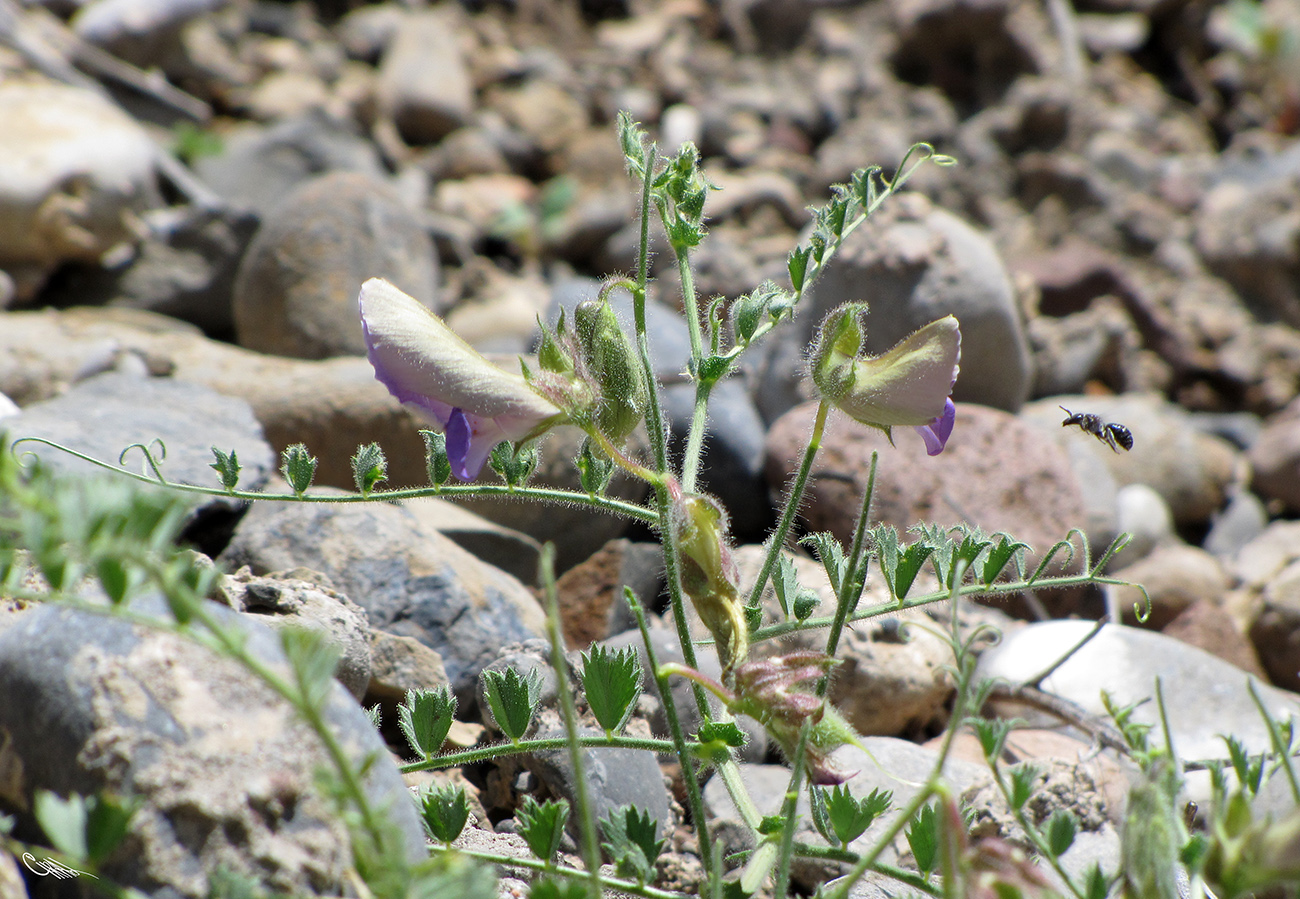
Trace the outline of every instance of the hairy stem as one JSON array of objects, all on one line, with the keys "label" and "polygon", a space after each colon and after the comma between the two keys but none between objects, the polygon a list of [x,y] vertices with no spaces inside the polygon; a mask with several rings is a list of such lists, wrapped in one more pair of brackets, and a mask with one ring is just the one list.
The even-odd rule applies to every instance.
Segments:
[{"label": "hairy stem", "polygon": [[821,442],[829,409],[829,404],[822,400],[818,407],[812,431],[799,469],[791,486],[780,521],[768,540],[768,546],[763,565],[749,595],[747,605],[758,606],[764,588],[776,564],[797,514],[813,462]]}]

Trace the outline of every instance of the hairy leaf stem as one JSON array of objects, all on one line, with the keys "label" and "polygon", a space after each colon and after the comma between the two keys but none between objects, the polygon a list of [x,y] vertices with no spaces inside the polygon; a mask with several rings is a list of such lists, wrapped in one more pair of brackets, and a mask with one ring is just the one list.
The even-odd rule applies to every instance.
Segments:
[{"label": "hairy leaf stem", "polygon": [[150,457],[153,476],[128,470],[43,438],[27,437],[13,442],[13,449],[20,443],[35,443],[48,446],[108,471],[148,485],[168,488],[179,492],[249,501],[281,501],[340,504],[427,498],[451,498],[463,496],[537,500],[545,502],[582,506],[617,514],[657,527],[660,519],[656,511],[645,506],[604,496],[593,496],[585,492],[560,489],[498,484],[471,484],[431,486],[390,490],[372,490],[368,495],[352,492],[330,494],[308,493],[301,495],[238,490],[234,491],[170,481],[163,478],[156,461]]},{"label": "hairy leaf stem", "polygon": [[[873,449],[868,479],[850,553],[844,569],[841,584],[834,585],[837,596],[836,610],[827,639],[826,655],[834,658],[847,616],[861,597],[849,595],[859,584],[864,583],[864,577],[859,577],[858,566],[868,564],[862,557],[867,522],[869,518],[877,471],[878,452]],[[829,675],[820,681],[818,693],[824,696],[829,685]]]},{"label": "hairy leaf stem", "polygon": [[[830,405],[824,400],[819,403],[811,434],[799,469],[791,486],[780,521],[768,540],[768,548],[763,564],[748,597],[747,606],[759,605],[763,590],[779,557],[798,511],[815,456],[820,446]],[[760,630],[750,637],[755,641],[764,630]]]},{"label": "hairy leaf stem", "polygon": [[[460,751],[447,753],[407,764],[400,767],[402,774],[426,770],[435,770],[470,764],[511,755],[524,754],[566,748],[567,737],[524,739],[516,743],[502,742]],[[672,755],[677,753],[678,747],[670,740],[615,736],[580,735],[577,742],[585,748],[617,748],[647,751],[662,755]],[[700,744],[686,743],[687,752]]]}]

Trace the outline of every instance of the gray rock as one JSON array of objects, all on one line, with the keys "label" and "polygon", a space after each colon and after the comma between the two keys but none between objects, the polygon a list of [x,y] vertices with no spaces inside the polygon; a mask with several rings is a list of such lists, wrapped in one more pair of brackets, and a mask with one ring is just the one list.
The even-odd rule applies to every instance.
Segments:
[{"label": "gray rock", "polygon": [[188,206],[153,211],[142,217],[149,231],[129,265],[110,267],[68,266],[42,293],[42,300],[57,307],[110,305],[133,309],[149,310],[194,324],[213,337],[226,338],[233,335],[234,325],[231,296],[239,262],[256,229],[256,216],[230,208],[208,208]]},{"label": "gray rock", "polygon": [[253,216],[226,209],[207,209],[188,207],[163,219],[152,217],[154,239],[143,243],[138,257],[121,275],[116,284],[115,305],[153,311],[195,324],[209,334],[222,337],[230,336],[234,329],[232,302],[233,287],[239,263],[257,227]]},{"label": "gray rock", "polygon": [[[1032,396],[1081,393],[1090,380],[1109,377],[1113,380],[1116,368],[1123,368],[1123,360],[1133,353],[1132,347],[1138,339],[1131,321],[1118,302],[1100,299],[1090,301],[1086,309],[1064,316],[1036,315],[1027,324],[1028,339],[1033,349],[1034,386]],[[1057,261],[1053,255],[1045,264]]]},{"label": "gray rock", "polygon": [[435,529],[484,562],[510,574],[526,585],[537,582],[541,547],[538,541],[528,535],[491,521],[453,502],[435,498],[403,501],[403,506],[424,524]]},{"label": "gray rock", "polygon": [[135,366],[121,358],[127,353],[155,361],[149,367],[163,375],[171,366],[147,345],[169,333],[181,333],[190,338],[201,339],[198,329],[158,315],[94,308],[74,309],[0,313],[0,389],[20,407],[59,396],[79,381],[120,367]]},{"label": "gray rock", "polygon": [[1259,497],[1248,491],[1242,490],[1233,494],[1224,508],[1212,518],[1209,530],[1201,546],[1210,553],[1225,559],[1235,555],[1252,540],[1264,531],[1269,521],[1268,511]]},{"label": "gray rock", "polygon": [[[127,446],[138,444],[150,447],[157,458],[162,455],[154,441],[162,441],[166,448],[165,459],[160,459],[162,473],[170,482],[215,487],[221,486],[212,468],[214,446],[225,452],[235,452],[242,467],[240,488],[258,490],[266,484],[276,461],[248,404],[193,383],[118,373],[107,373],[85,380],[59,397],[26,406],[19,415],[6,420],[11,437],[40,437],[114,465]],[[48,447],[24,443],[21,448],[36,452],[44,462],[60,472],[82,475],[103,475],[102,469]],[[226,497],[186,495],[194,517],[238,510],[244,503]],[[138,450],[127,453],[123,463],[133,471],[145,470]]]},{"label": "gray rock", "polygon": [[1259,534],[1240,549],[1232,561],[1231,570],[1235,579],[1249,590],[1261,591],[1300,557],[1300,521],[1273,521]]},{"label": "gray rock", "polygon": [[366,352],[356,299],[361,284],[370,277],[384,277],[426,305],[438,310],[438,266],[431,239],[416,217],[387,186],[366,176],[352,173],[331,173],[299,186],[263,221],[242,262],[234,285],[233,308],[239,345],[262,352],[300,358],[321,358]]},{"label": "gray rock", "polygon": [[280,122],[270,128],[246,124],[226,136],[220,154],[200,157],[194,164],[198,176],[231,206],[253,210],[259,216],[267,215],[280,207],[285,196],[299,183],[332,171],[348,171],[371,176],[377,180],[384,178],[384,169],[373,144],[323,114],[313,113]]},{"label": "gray rock", "polygon": [[458,42],[459,20],[450,7],[410,12],[388,46],[381,63],[377,92],[381,111],[394,122],[404,139],[411,144],[433,143],[468,121],[474,109],[473,85]]},{"label": "gray rock", "polygon": [[[58,395],[92,374],[124,366],[171,374],[171,378],[248,402],[275,450],[302,441],[320,458],[316,483],[354,490],[350,458],[359,445],[377,441],[388,452],[390,486],[428,486],[423,442],[417,431],[423,426],[376,380],[372,366],[364,357],[342,357],[326,360],[296,360],[257,353],[203,337],[196,329],[173,319],[136,310],[85,308],[69,310],[3,314],[0,318],[0,388],[22,406]],[[574,513],[624,526],[620,520],[583,511]],[[211,472],[198,471],[199,483],[215,484]],[[212,459],[206,443],[200,445],[199,457]],[[153,439],[147,432],[137,439]]]},{"label": "gray rock", "polygon": [[1249,448],[1248,455],[1252,472],[1251,487],[1262,499],[1278,502],[1289,513],[1300,511],[1300,401],[1294,401],[1265,424],[1256,442]]},{"label": "gray rock", "polygon": [[13,277],[18,299],[29,298],[54,268],[65,261],[97,262],[111,249],[135,238],[134,216],[161,203],[153,170],[158,150],[142,127],[104,97],[88,89],[9,78],[0,85],[0,165],[0,264]]},{"label": "gray rock", "polygon": [[266,577],[256,577],[245,569],[219,579],[219,588],[229,606],[262,622],[276,631],[291,627],[317,631],[340,653],[335,676],[358,701],[363,700],[372,677],[371,653],[368,621],[365,611],[331,588],[327,579],[307,569],[278,572]]},{"label": "gray rock", "polygon": [[866,301],[872,309],[866,320],[866,352],[881,354],[918,328],[951,313],[960,321],[962,340],[961,370],[953,398],[1015,412],[1028,397],[1033,380],[1031,359],[1010,277],[991,242],[965,222],[912,193],[895,199],[850,236],[807,296],[795,325],[773,340],[758,387],[758,403],[770,422],[801,399],[802,351],[830,311],[848,301]]},{"label": "gray rock", "polygon": [[1300,258],[1295,251],[1300,232],[1300,146],[1292,146],[1280,153],[1246,155],[1225,164],[1215,184],[1201,199],[1195,214],[1196,247],[1212,272],[1226,279],[1264,320],[1278,320],[1300,328]]},{"label": "gray rock", "polygon": [[[632,805],[648,813],[657,823],[657,832],[661,837],[670,834],[673,825],[669,793],[662,773],[652,753],[632,749],[612,748],[584,748],[581,755],[584,778],[597,821],[607,817],[621,806]],[[554,794],[566,799],[572,808],[576,809],[574,769],[567,748],[533,753],[525,758],[525,764]],[[562,737],[565,732],[563,727],[539,728],[535,736],[539,739]],[[569,817],[568,828],[570,834],[577,838],[577,814]],[[602,736],[603,732],[593,728],[579,728],[581,736]]]},{"label": "gray rock", "polygon": [[[616,515],[602,514],[588,508],[549,503],[506,501],[493,497],[466,497],[457,501],[483,517],[530,536],[540,542],[553,542],[556,548],[556,574],[563,572],[587,558],[610,540],[619,538],[628,528],[629,520]],[[586,437],[585,433],[573,425],[553,428],[539,445],[541,459],[529,484],[574,490],[580,490],[579,476],[573,461]],[[649,491],[645,482],[617,470],[605,494],[610,497],[635,502],[643,501]],[[635,450],[643,449],[638,432],[633,432],[632,443]],[[484,474],[484,479],[496,479],[491,472]]]},{"label": "gray rock", "polygon": [[367,611],[373,626],[398,635],[414,637],[440,653],[452,686],[463,704],[472,700],[479,672],[507,643],[545,635],[543,612],[534,597],[515,578],[483,564],[401,507],[378,503],[342,505],[258,503],[245,515],[220,561],[233,568],[248,564],[255,574],[303,566],[326,574],[338,589]]},{"label": "gray rock", "polygon": [[352,9],[340,19],[335,29],[338,38],[350,58],[373,63],[378,60],[384,48],[405,23],[406,15],[403,9],[395,4],[378,4]]},{"label": "gray rock", "polygon": [[[286,702],[239,664],[193,641],[98,614],[47,605],[27,614],[0,635],[0,733],[23,777],[6,785],[5,803],[11,808],[30,809],[35,789],[88,795],[103,790],[140,799],[126,842],[103,864],[100,874],[158,897],[207,897],[209,877],[218,866],[251,877],[273,892],[343,891],[353,862],[350,839],[333,802],[318,791],[312,772],[331,763],[317,737],[293,714]],[[354,766],[375,755],[363,785],[370,802],[383,807],[402,838],[405,857],[413,862],[425,855],[421,824],[379,736],[355,701],[336,683],[325,707],[325,720]],[[290,674],[276,635],[214,603],[208,606],[214,617],[245,632],[247,649],[284,678]],[[136,602],[135,611],[166,616],[163,602]],[[20,815],[20,832],[35,833],[29,814]]]},{"label": "gray rock", "polygon": [[1131,542],[1112,559],[1119,564],[1129,564],[1148,555],[1161,545],[1178,541],[1173,526],[1172,513],[1168,505],[1156,491],[1144,484],[1130,484],[1120,489],[1116,495],[1118,512],[1118,531],[1132,535]]},{"label": "gray rock", "polygon": [[899,46],[892,55],[891,64],[902,77],[914,83],[933,85],[951,97],[956,105],[994,105],[1020,76],[1048,70],[1047,48],[1034,43],[1033,38],[1047,27],[1040,12],[1031,20],[1038,28],[1027,28],[1024,18],[1015,14],[1014,5],[1006,0],[988,0],[974,4],[949,0],[895,0],[889,5],[896,16]]},{"label": "gray rock", "polygon": [[79,8],[70,25],[79,37],[122,58],[141,66],[156,65],[159,58],[175,44],[184,25],[195,18],[215,13],[227,4],[227,0],[117,0],[92,0]]},{"label": "gray rock", "polygon": [[1262,593],[1263,605],[1250,629],[1250,637],[1269,676],[1276,685],[1292,691],[1300,690],[1300,563],[1293,562],[1268,581]]},{"label": "gray rock", "polygon": [[1174,542],[1157,547],[1148,555],[1114,572],[1115,577],[1145,588],[1146,596],[1135,586],[1110,585],[1106,588],[1113,612],[1127,624],[1137,624],[1135,608],[1146,609],[1146,598],[1150,599],[1150,618],[1141,625],[1160,631],[1190,606],[1199,602],[1222,606],[1229,586],[1227,573],[1219,560],[1202,549]]}]

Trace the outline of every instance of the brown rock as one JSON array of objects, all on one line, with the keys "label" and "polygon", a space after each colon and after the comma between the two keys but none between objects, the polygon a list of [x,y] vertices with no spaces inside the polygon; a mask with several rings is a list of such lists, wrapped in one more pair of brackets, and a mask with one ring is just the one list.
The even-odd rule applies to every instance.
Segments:
[{"label": "brown rock", "polygon": [[616,600],[615,594],[621,583],[621,572],[625,550],[630,545],[627,539],[617,539],[609,542],[587,559],[564,573],[556,584],[563,630],[567,647],[572,650],[587,649],[593,642],[607,638],[610,607]]},{"label": "brown rock", "polygon": [[1264,608],[1250,630],[1250,637],[1272,682],[1281,688],[1300,692],[1300,562],[1293,561],[1267,584],[1263,592]]},{"label": "brown rock", "polygon": [[370,277],[385,277],[425,305],[439,310],[437,256],[422,222],[387,185],[369,176],[351,172],[333,172],[296,186],[264,220],[242,259],[234,284],[232,300],[236,332],[240,346],[289,357],[315,359],[366,352],[357,306],[357,294],[362,283]]},{"label": "brown rock", "polygon": [[397,635],[371,628],[369,635],[372,668],[370,681],[366,694],[366,704],[377,702],[396,703],[401,701],[409,690],[433,690],[450,684],[439,652],[412,637]]},{"label": "brown rock", "polygon": [[[1040,552],[1064,537],[1068,529],[1085,518],[1082,490],[1065,453],[1037,430],[1002,411],[969,404],[958,404],[956,427],[942,455],[926,457],[920,437],[909,428],[895,428],[893,448],[882,434],[833,411],[805,494],[803,518],[809,530],[829,530],[842,541],[850,541],[867,482],[872,450],[881,452],[872,507],[872,522],[892,524],[901,532],[921,521],[942,524],[973,523],[990,533],[1005,530]],[[773,423],[766,443],[766,470],[769,483],[777,490],[787,484],[801,457],[815,415],[816,403],[805,403]]]},{"label": "brown rock", "polygon": [[1199,548],[1183,545],[1158,546],[1145,557],[1114,573],[1114,577],[1144,587],[1151,603],[1151,614],[1145,622],[1138,622],[1134,606],[1145,608],[1143,593],[1137,586],[1117,586],[1111,588],[1111,599],[1118,608],[1124,623],[1162,630],[1182,613],[1197,603],[1220,604],[1228,589],[1227,575],[1218,559]]},{"label": "brown rock", "polygon": [[1264,500],[1276,500],[1288,513],[1300,512],[1300,400],[1297,400],[1268,422],[1247,454],[1253,473],[1252,487]]},{"label": "brown rock", "polygon": [[1164,634],[1205,650],[1247,672],[1264,680],[1268,679],[1254,646],[1226,610],[1214,602],[1199,600],[1190,605],[1175,618],[1161,629]]}]

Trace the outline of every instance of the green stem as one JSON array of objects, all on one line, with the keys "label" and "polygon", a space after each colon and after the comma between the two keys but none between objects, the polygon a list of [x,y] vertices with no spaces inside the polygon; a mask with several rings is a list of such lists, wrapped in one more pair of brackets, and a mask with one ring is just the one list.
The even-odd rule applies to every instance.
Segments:
[{"label": "green stem", "polygon": [[[929,895],[939,895],[935,887],[920,874],[883,863],[878,862],[873,864],[871,870],[885,875]],[[860,859],[859,854],[850,850],[824,846],[816,846],[795,842],[794,855],[798,857],[823,859],[854,864]]]},{"label": "green stem", "polygon": [[[704,358],[702,331],[698,309],[698,302],[694,285],[693,273],[690,266],[688,247],[683,246],[673,246],[680,281],[684,315],[687,321],[692,361],[696,365]],[[671,233],[665,220],[665,232]],[[661,209],[661,217],[667,210]]]},{"label": "green stem", "polygon": [[[865,579],[857,577],[857,570],[861,560],[866,527],[873,495],[877,470],[878,452],[873,449],[868,480],[851,550],[844,570],[841,584],[836,585],[837,599],[836,610],[828,636],[826,654],[834,658],[845,622],[851,607],[856,605],[860,598],[849,594],[853,587]],[[829,684],[829,676],[819,683],[819,694],[824,696]]]},{"label": "green stem", "polygon": [[[964,596],[994,596],[1018,593],[1028,589],[1056,589],[1093,584],[1130,585],[1118,579],[1085,574],[1055,578],[1044,578],[1036,580],[992,585],[968,584],[953,591],[943,590],[900,602],[891,601],[846,615],[846,624],[927,605],[950,599],[953,595]],[[831,626],[834,622],[834,616],[809,617],[804,622],[786,621],[763,627],[751,634],[751,644],[764,640],[779,638],[797,632]]]},{"label": "green stem", "polygon": [[186,493],[250,501],[287,501],[344,504],[438,497],[445,498],[465,496],[515,499],[524,498],[554,503],[587,506],[601,511],[619,514],[655,526],[659,520],[655,511],[641,505],[607,497],[562,489],[496,484],[464,484],[372,491],[367,495],[356,493],[322,494],[276,494],[238,490],[234,491],[168,481],[160,477],[141,474],[111,464],[42,438],[23,438],[22,442],[39,443],[68,454],[110,472],[153,486],[160,486]]},{"label": "green stem", "polygon": [[[643,175],[641,203],[641,228],[638,263],[637,282],[632,290],[633,310],[638,349],[648,388],[647,426],[656,470],[664,476],[663,480],[655,484],[656,514],[663,549],[665,576],[675,623],[685,662],[692,668],[698,668],[694,648],[686,617],[680,578],[679,549],[673,512],[665,426],[658,394],[659,382],[655,376],[649,350],[646,316],[648,272],[649,212],[652,183],[656,159],[656,147],[652,144],[647,152]],[[696,686],[693,691],[702,719],[708,721],[712,717],[703,689]]]},{"label": "green stem", "polygon": [[546,603],[547,629],[551,645],[551,663],[557,679],[557,692],[567,740],[570,763],[573,769],[574,799],[577,807],[582,854],[590,878],[592,899],[602,899],[602,888],[600,874],[601,859],[595,811],[589,797],[583,762],[583,749],[580,744],[576,709],[569,683],[562,636],[560,630],[560,615],[554,570],[554,545],[548,542],[543,547],[540,565],[540,578]]},{"label": "green stem", "polygon": [[[823,400],[818,407],[811,435],[798,471],[792,485],[778,526],[769,539],[767,552],[763,565],[750,593],[747,604],[754,607],[759,604],[763,590],[775,566],[798,511],[815,456],[820,446],[830,405]],[[750,640],[759,639],[756,632]]]},{"label": "green stem", "polygon": [[[401,773],[412,773],[425,770],[435,770],[465,765],[512,755],[531,753],[566,748],[568,744],[566,736],[552,738],[521,740],[517,743],[505,742],[441,755],[400,766]],[[678,748],[673,741],[622,736],[591,736],[579,736],[579,745],[588,748],[618,748],[652,752],[662,756],[676,754]],[[687,751],[699,744],[688,744]]]},{"label": "green stem", "polygon": [[697,379],[696,387],[695,402],[683,460],[683,478],[682,485],[685,493],[694,493],[702,455],[707,422],[707,410],[712,383]]},{"label": "green stem", "polygon": [[777,866],[774,878],[774,896],[783,899],[788,895],[791,861],[793,853],[798,798],[802,789],[807,745],[811,733],[812,723],[810,719],[805,719],[801,727],[799,739],[794,755],[792,772],[783,803],[782,812],[783,822],[779,846]]},{"label": "green stem", "polygon": [[591,439],[595,440],[607,457],[628,472],[654,486],[658,487],[664,480],[662,475],[643,466],[625,454],[620,448],[616,447],[601,430],[593,425],[586,432]]},{"label": "green stem", "polygon": [[[944,733],[934,766],[927,780],[866,854],[862,855],[849,873],[831,890],[825,894],[824,899],[847,899],[851,886],[869,869],[875,866],[877,858],[895,839],[930,798],[943,790],[941,783],[943,768],[951,752],[958,727],[949,726]],[[949,720],[953,722],[963,722],[970,713],[969,706],[971,691],[968,667],[964,667],[960,656],[957,660],[958,681],[953,710]],[[955,604],[956,589],[946,594]],[[957,627],[957,616],[954,609],[953,626]]]},{"label": "green stem", "polygon": [[687,321],[691,352],[690,371],[696,383],[695,402],[682,464],[682,486],[684,492],[691,493],[695,491],[707,424],[707,409],[712,383],[700,379],[699,370],[704,358],[702,331],[699,318],[698,303],[687,248],[676,246],[674,250],[681,284],[684,314]]},{"label": "green stem", "polygon": [[[461,854],[506,868],[524,868],[574,879],[588,878],[590,872],[564,865],[550,864],[534,858],[512,856],[484,851],[458,847],[449,850],[435,845],[434,852]],[[620,878],[600,876],[601,884],[611,890],[652,899],[690,899],[690,894],[664,890]]]},{"label": "green stem", "polygon": [[656,684],[679,762],[687,797],[687,804],[696,829],[699,856],[704,869],[706,882],[712,877],[714,872],[708,825],[701,793],[693,762],[693,757],[685,738],[667,677],[660,669],[643,608],[629,587],[625,594],[638,624],[646,651],[648,665]]},{"label": "green stem", "polygon": [[993,764],[991,768],[998,788],[1017,822],[1033,844],[1038,855],[1050,865],[1073,895],[1079,899],[1083,899],[1084,893],[1049,848],[1036,825],[1025,815],[1023,807],[1017,807],[1013,801],[1012,794],[999,765]]}]

